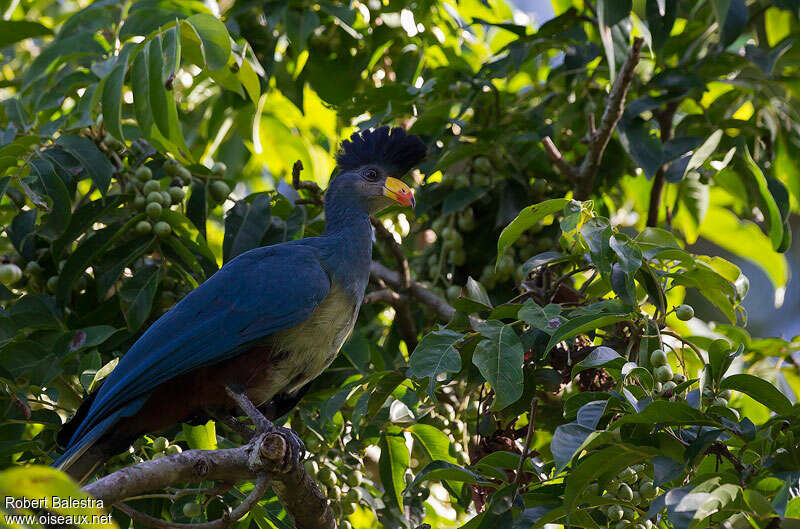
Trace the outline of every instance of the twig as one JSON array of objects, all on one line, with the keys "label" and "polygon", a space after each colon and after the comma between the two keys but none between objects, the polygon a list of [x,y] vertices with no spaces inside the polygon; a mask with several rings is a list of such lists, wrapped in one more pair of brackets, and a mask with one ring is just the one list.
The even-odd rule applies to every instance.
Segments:
[{"label": "twig", "polygon": [[610,138],[623,112],[626,95],[633,80],[634,70],[639,61],[643,39],[637,36],[634,40],[628,55],[614,82],[604,111],[597,130],[593,135],[587,152],[578,171],[578,178],[575,184],[574,197],[578,200],[586,200],[590,195],[593,185],[595,176]]},{"label": "twig", "polygon": [[679,335],[670,331],[664,330],[660,330],[660,334],[670,336],[679,340],[684,344],[690,347],[695,353],[701,363],[706,363],[699,348]]},{"label": "twig", "polygon": [[311,192],[313,198],[307,199],[301,199],[295,202],[306,204],[310,203],[320,205],[323,203],[323,191],[315,182],[304,180],[300,180],[300,174],[303,169],[302,161],[298,160],[293,164],[292,171],[292,185],[297,191],[303,189]]},{"label": "twig", "polygon": [[529,414],[529,422],[525,442],[522,453],[520,455],[520,460],[517,469],[515,479],[515,483],[518,487],[521,479],[524,463],[530,453],[529,448],[535,428],[535,423],[538,404],[538,398],[534,397],[531,402],[531,408]]},{"label": "twig", "polygon": [[739,475],[740,486],[744,487],[744,479],[743,475],[745,471],[745,468],[741,461],[732,454],[729,449],[724,443],[714,442],[707,448],[706,453],[721,456],[729,461]]},{"label": "twig", "polygon": [[135,521],[157,529],[224,529],[236,522],[251,510],[264,495],[270,482],[266,474],[262,474],[258,476],[254,487],[244,500],[231,511],[224,513],[222,517],[212,521],[201,523],[182,523],[170,522],[150,516],[122,503],[115,504],[116,507]]},{"label": "twig", "polygon": [[577,179],[578,173],[576,168],[564,159],[562,155],[549,136],[545,136],[542,140],[543,147],[548,155],[563,175],[573,180]]},{"label": "twig", "polygon": [[[442,298],[435,294],[419,283],[411,281],[408,290],[411,297],[430,308],[443,319],[449,321],[455,314],[455,309]],[[399,289],[402,283],[402,279],[399,273],[390,269],[377,261],[373,261],[370,268],[371,275],[376,279],[384,281],[388,286],[394,289]]]},{"label": "twig", "polygon": [[416,325],[411,310],[408,293],[411,283],[410,267],[407,259],[401,247],[394,238],[393,234],[377,219],[370,217],[376,235],[388,248],[392,254],[400,271],[399,295],[391,297],[390,303],[396,311],[398,329],[409,351],[415,349],[418,342]]},{"label": "twig", "polygon": [[[662,193],[665,182],[665,174],[666,166],[662,165],[656,172],[651,189],[647,220],[646,225],[652,227],[657,226]],[[675,114],[680,103],[678,100],[668,102],[666,108],[659,114],[658,119],[660,127],[660,138],[662,144],[668,142],[672,137],[672,125]]]}]

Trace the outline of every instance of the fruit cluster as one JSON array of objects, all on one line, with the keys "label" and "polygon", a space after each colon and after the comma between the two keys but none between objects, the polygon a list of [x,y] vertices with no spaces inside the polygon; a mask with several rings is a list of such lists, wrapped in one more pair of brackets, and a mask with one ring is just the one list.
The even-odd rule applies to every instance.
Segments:
[{"label": "fruit cluster", "polygon": [[[654,483],[651,470],[644,464],[637,464],[623,469],[617,476],[606,484],[602,497],[616,500],[610,506],[603,508],[603,513],[608,521],[608,526],[617,529],[621,529],[629,526],[635,529],[651,529],[654,523],[645,517],[651,502],[659,493],[659,489]],[[595,496],[600,495],[600,485],[596,482],[592,482],[587,488],[586,494]]]}]

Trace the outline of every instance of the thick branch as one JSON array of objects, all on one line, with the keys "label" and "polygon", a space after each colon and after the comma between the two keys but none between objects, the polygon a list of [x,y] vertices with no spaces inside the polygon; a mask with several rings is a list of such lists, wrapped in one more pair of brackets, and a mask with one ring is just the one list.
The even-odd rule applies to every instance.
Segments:
[{"label": "thick branch", "polygon": [[[408,289],[409,295],[422,304],[426,305],[439,315],[443,319],[449,321],[455,314],[455,309],[444,300],[417,282],[411,281]],[[399,290],[402,284],[402,279],[400,274],[390,269],[377,261],[373,261],[370,270],[373,277],[384,282],[392,288]]]},{"label": "thick branch", "polygon": [[586,154],[578,172],[578,178],[575,185],[574,196],[578,201],[588,199],[593,186],[595,176],[605,150],[615,127],[623,113],[626,95],[634,76],[634,70],[639,61],[643,38],[636,37],[627,57],[615,80],[608,98],[606,106],[598,128],[592,137]]},{"label": "thick branch", "polygon": [[[155,490],[162,490],[178,483],[192,483],[208,481],[220,481],[233,483],[241,481],[253,481],[263,474],[272,480],[272,486],[286,510],[294,520],[296,529],[335,529],[333,514],[320,490],[307,473],[302,465],[298,465],[287,473],[278,472],[288,448],[280,434],[272,433],[265,436],[257,436],[258,444],[252,443],[238,448],[214,450],[191,450],[121,469],[86,486],[83,490],[109,505]],[[255,468],[250,467],[254,459],[261,464]],[[261,457],[252,458],[255,449]]]}]

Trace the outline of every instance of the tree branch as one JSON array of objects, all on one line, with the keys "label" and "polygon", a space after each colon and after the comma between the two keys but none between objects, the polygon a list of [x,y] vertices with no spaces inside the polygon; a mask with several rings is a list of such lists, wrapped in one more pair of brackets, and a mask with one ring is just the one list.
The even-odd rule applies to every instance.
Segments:
[{"label": "tree branch", "polygon": [[411,282],[410,267],[402,248],[395,239],[393,234],[376,218],[370,217],[371,222],[375,230],[376,237],[382,241],[392,254],[400,271],[400,277],[399,294],[390,298],[384,297],[384,301],[388,301],[395,310],[399,332],[409,351],[414,351],[418,342],[416,325],[411,310],[408,294]]},{"label": "tree branch", "polygon": [[[427,306],[443,319],[449,321],[455,314],[455,309],[444,300],[417,282],[411,281],[408,288],[408,294],[419,302]],[[375,279],[384,281],[389,286],[394,289],[400,289],[402,284],[402,279],[399,273],[390,269],[377,261],[373,261],[370,268],[371,274]]]},{"label": "tree branch", "polygon": [[633,80],[634,70],[639,61],[643,39],[637,36],[634,40],[628,55],[614,82],[603,114],[597,131],[592,135],[588,150],[580,167],[574,190],[574,198],[578,200],[585,200],[589,198],[594,182],[594,178],[614,129],[623,113],[625,100],[628,90]]},{"label": "tree branch", "polygon": [[228,513],[227,512],[219,519],[203,523],[178,523],[162,520],[136,510],[127,505],[116,503],[115,507],[136,521],[148,526],[158,529],[224,529],[235,523],[252,509],[264,495],[269,485],[270,481],[266,475],[261,474],[248,496],[236,507]]},{"label": "tree branch", "polygon": [[[656,172],[651,189],[646,225],[652,227],[657,227],[662,192],[665,182],[665,174],[666,166],[662,165]],[[667,102],[666,108],[659,114],[658,118],[660,129],[660,137],[662,145],[667,142],[672,138],[672,126],[675,114],[680,103],[679,100]]]},{"label": "tree branch", "polygon": [[310,191],[312,198],[310,199],[300,199],[295,203],[308,203],[322,205],[323,203],[323,191],[315,182],[304,180],[300,180],[300,174],[303,169],[302,161],[298,160],[293,164],[292,171],[292,186],[298,191],[302,189]]},{"label": "tree branch", "polygon": [[576,168],[564,159],[562,155],[549,136],[545,136],[542,140],[543,147],[553,162],[563,175],[573,180],[578,179],[578,172]]},{"label": "tree branch", "polygon": [[[179,483],[192,483],[210,481],[222,481],[228,483],[257,479],[256,488],[230,515],[231,520],[224,517],[206,524],[187,524],[194,529],[223,529],[240,518],[261,499],[270,480],[273,488],[284,508],[294,521],[296,529],[335,529],[334,517],[325,497],[301,464],[286,465],[286,460],[295,461],[295,454],[285,436],[294,432],[275,426],[264,417],[246,397],[227,387],[228,393],[255,424],[255,434],[247,445],[232,449],[210,450],[190,450],[121,469],[84,487],[85,491],[109,505],[155,490],[162,490]],[[122,505],[120,510],[143,523],[161,529],[181,529],[185,526],[156,519]]]}]

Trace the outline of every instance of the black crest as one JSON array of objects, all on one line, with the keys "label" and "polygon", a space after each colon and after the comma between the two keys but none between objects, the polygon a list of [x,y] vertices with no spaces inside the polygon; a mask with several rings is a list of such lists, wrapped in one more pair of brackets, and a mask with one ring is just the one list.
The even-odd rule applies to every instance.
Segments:
[{"label": "black crest", "polygon": [[338,168],[345,171],[372,164],[378,165],[395,174],[402,174],[406,172],[423,159],[426,153],[426,146],[417,136],[406,133],[404,129],[400,127],[390,128],[386,126],[373,130],[369,130],[353,134],[349,140],[344,140],[341,144],[337,159]]}]

